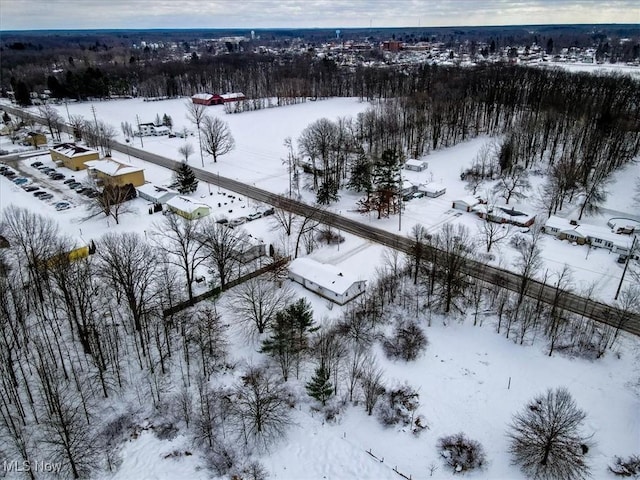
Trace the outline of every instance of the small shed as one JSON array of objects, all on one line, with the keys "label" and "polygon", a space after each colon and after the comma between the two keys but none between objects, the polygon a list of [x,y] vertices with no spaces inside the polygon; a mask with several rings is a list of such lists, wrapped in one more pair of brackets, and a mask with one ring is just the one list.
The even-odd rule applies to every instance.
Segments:
[{"label": "small shed", "polygon": [[179,196],[174,196],[166,201],[166,204],[171,212],[175,213],[189,220],[201,218],[209,215],[211,210],[208,205],[194,201],[186,197],[177,195]]},{"label": "small shed", "polygon": [[413,171],[420,172],[426,169],[428,165],[427,162],[422,161],[415,159],[408,159],[405,163],[404,168],[407,170]]},{"label": "small shed", "polygon": [[440,184],[435,183],[431,182],[432,183],[423,184],[418,187],[418,191],[424,192],[426,196],[434,198],[442,196],[446,193],[446,187]]},{"label": "small shed", "polygon": [[170,199],[179,194],[179,192],[163,187],[151,183],[147,183],[137,188],[139,197],[149,201],[155,204],[164,204]]},{"label": "small shed", "polygon": [[309,258],[297,258],[290,263],[289,268],[289,278],[302,285],[309,290],[339,305],[343,305],[365,292],[366,280],[359,280],[348,274],[343,273],[342,269],[332,265],[321,263]]},{"label": "small shed", "polygon": [[454,209],[462,210],[468,212],[469,212],[477,205],[482,203],[479,198],[471,196],[467,196],[454,201],[452,205]]}]

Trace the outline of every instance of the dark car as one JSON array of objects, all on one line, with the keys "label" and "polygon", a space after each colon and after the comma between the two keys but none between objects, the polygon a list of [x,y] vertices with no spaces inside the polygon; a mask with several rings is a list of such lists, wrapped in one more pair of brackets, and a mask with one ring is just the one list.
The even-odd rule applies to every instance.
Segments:
[{"label": "dark car", "polygon": [[52,174],[50,175],[51,179],[56,180],[61,180],[65,178],[65,175],[61,173],[57,172],[54,174]]},{"label": "dark car", "polygon": [[55,169],[50,167],[47,167],[41,170],[41,171],[46,174],[48,174],[55,171]]},{"label": "dark car", "polygon": [[15,172],[7,168],[7,169],[2,170],[1,169],[0,174],[7,177],[14,175],[12,176],[15,176]]},{"label": "dark car", "polygon": [[275,212],[273,208],[272,208],[265,210],[262,215],[262,216],[266,216],[273,215]]},{"label": "dark car", "polygon": [[36,168],[43,165],[43,163],[39,161],[38,161],[31,163],[31,166],[35,168]]},{"label": "dark car", "polygon": [[67,179],[62,183],[66,184],[70,184],[76,182],[76,179],[72,177],[68,179]]},{"label": "dark car", "polygon": [[32,184],[33,185],[26,185],[22,187],[26,192],[34,192],[40,189],[40,187]]},{"label": "dark car", "polygon": [[53,195],[50,193],[45,193],[45,194],[38,197],[41,200],[47,200],[53,198]]},{"label": "dark car", "polygon": [[35,197],[39,197],[48,193],[49,192],[43,191],[45,190],[41,190],[33,193],[33,194]]},{"label": "dark car", "polygon": [[72,189],[75,189],[81,186],[81,183],[77,182],[74,182],[67,184],[68,187]]}]

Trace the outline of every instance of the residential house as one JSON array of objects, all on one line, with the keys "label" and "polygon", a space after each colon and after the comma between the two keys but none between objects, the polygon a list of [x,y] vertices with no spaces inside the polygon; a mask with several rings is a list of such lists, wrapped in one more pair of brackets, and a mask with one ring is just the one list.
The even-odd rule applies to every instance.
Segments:
[{"label": "residential house", "polygon": [[418,187],[418,191],[424,193],[428,197],[434,198],[442,196],[446,193],[446,187],[440,184],[435,183],[431,182],[432,183],[422,184]]},{"label": "residential house", "polygon": [[403,180],[401,189],[400,194],[404,197],[410,196],[411,194],[415,193],[417,188],[414,184],[407,180]]},{"label": "residential house", "polygon": [[563,218],[551,215],[543,227],[543,232],[557,237],[562,240],[567,240],[582,245],[587,244],[595,248],[604,248],[614,253],[625,254],[629,254],[633,241],[633,237],[623,234],[618,234],[606,227],[596,225],[580,224],[574,220],[567,220]]},{"label": "residential house", "polygon": [[156,125],[153,123],[143,123],[139,125],[139,131],[136,133],[140,136],[156,136],[169,135],[170,131],[169,127],[162,125]]},{"label": "residential house", "polygon": [[93,160],[84,163],[88,169],[88,177],[95,180],[97,184],[104,186],[108,185],[113,186],[124,186],[131,183],[135,188],[145,184],[144,171],[143,169],[124,162],[114,160],[109,157],[99,160]]},{"label": "residential house", "polygon": [[191,97],[193,105],[194,104],[199,104],[207,106],[214,105],[213,100],[214,102],[215,97],[213,94],[207,93],[197,93]]},{"label": "residential house", "polygon": [[72,143],[64,143],[53,146],[49,150],[52,160],[57,164],[55,165],[63,166],[71,170],[77,171],[87,168],[85,162],[99,159],[99,152],[95,150]]},{"label": "residential house", "polygon": [[37,148],[38,147],[47,144],[47,139],[44,133],[40,132],[32,131],[28,131],[23,139],[23,143]]},{"label": "residential house", "polygon": [[242,263],[246,263],[266,255],[266,246],[263,241],[249,234],[248,237],[243,238],[242,242],[234,248],[236,254],[236,258]]},{"label": "residential house", "polygon": [[289,278],[302,285],[309,290],[339,305],[343,305],[365,292],[366,281],[358,279],[348,274],[343,273],[342,269],[335,266],[318,262],[309,258],[297,258],[290,263],[289,268]]},{"label": "residential house", "polygon": [[427,162],[422,161],[414,159],[409,159],[404,163],[404,168],[407,170],[413,171],[420,172],[426,169],[428,166]]},{"label": "residential house", "polygon": [[452,207],[455,209],[462,210],[468,212],[472,211],[474,207],[482,203],[482,202],[479,198],[472,196],[466,196],[453,202]]},{"label": "residential house", "polygon": [[158,186],[151,183],[145,183],[144,185],[137,187],[138,196],[155,204],[164,204],[170,199],[179,194],[177,191],[169,189],[165,187]]},{"label": "residential house", "polygon": [[513,207],[496,205],[478,204],[472,208],[472,211],[476,213],[480,218],[485,218],[491,222],[500,223],[507,223],[522,227],[529,227],[535,223],[535,214],[530,214],[521,210],[517,210]]},{"label": "residential house", "polygon": [[170,211],[187,219],[192,220],[204,217],[209,215],[211,211],[210,207],[206,204],[197,202],[184,196],[176,195],[166,201],[166,204]]}]

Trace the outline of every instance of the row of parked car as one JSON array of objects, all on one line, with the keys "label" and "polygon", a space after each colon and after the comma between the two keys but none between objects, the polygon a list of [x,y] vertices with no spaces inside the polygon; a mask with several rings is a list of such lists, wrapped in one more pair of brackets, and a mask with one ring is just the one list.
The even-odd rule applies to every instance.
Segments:
[{"label": "row of parked car", "polygon": [[64,182],[69,188],[90,198],[95,198],[100,194],[95,189],[83,185],[73,177],[66,179],[65,175],[53,168],[48,167],[39,161],[31,163],[31,166],[48,175],[52,180],[64,180]]},{"label": "row of parked car", "polygon": [[230,220],[223,218],[217,220],[217,223],[224,224],[228,226],[233,227],[239,226],[247,222],[251,221],[256,220],[262,217],[271,215],[275,212],[273,208],[269,208],[263,212],[256,212],[248,215],[235,218]]}]

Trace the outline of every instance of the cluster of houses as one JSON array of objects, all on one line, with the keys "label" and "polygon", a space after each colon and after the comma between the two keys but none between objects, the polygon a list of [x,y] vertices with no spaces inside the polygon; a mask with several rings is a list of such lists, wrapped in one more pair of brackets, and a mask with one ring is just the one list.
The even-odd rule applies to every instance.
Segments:
[{"label": "cluster of houses", "polygon": [[634,230],[617,230],[621,232],[619,233],[607,227],[595,225],[581,224],[574,220],[568,220],[557,216],[551,215],[543,227],[543,231],[560,239],[574,242],[579,245],[588,245],[595,248],[604,248],[620,255],[629,255],[633,244],[633,237],[629,234]]},{"label": "cluster of houses", "polygon": [[191,97],[193,103],[207,106],[216,105],[220,105],[231,102],[237,101],[241,101],[245,99],[245,95],[240,92],[235,92],[233,93],[218,94],[204,93],[197,93]]}]

